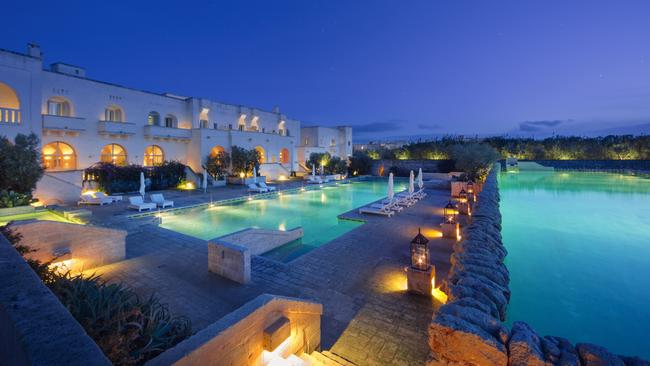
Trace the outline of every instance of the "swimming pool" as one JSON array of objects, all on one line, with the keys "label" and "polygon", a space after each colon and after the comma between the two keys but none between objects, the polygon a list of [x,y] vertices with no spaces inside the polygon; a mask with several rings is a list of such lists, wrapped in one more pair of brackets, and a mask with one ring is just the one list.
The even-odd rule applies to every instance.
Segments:
[{"label": "swimming pool", "polygon": [[566,337],[575,342],[589,342],[602,345],[619,354],[634,355],[650,358],[647,334],[650,324],[650,189],[650,178],[606,173],[564,172],[523,172],[517,173],[501,173],[499,180],[504,243],[509,252],[506,262],[511,278],[510,286],[512,294],[508,311],[508,322],[519,320],[527,321],[542,335],[554,335]]},{"label": "swimming pool", "polygon": [[[387,180],[369,180],[324,187],[320,189],[294,193],[266,199],[257,199],[224,206],[203,207],[173,212],[162,217],[162,227],[202,239],[207,240],[250,227],[285,230],[301,226],[305,232],[301,240],[287,244],[263,255],[281,261],[289,261],[345,233],[362,224],[361,222],[337,219],[337,216],[348,211],[386,196]],[[395,192],[406,189],[405,182],[395,181]]]}]

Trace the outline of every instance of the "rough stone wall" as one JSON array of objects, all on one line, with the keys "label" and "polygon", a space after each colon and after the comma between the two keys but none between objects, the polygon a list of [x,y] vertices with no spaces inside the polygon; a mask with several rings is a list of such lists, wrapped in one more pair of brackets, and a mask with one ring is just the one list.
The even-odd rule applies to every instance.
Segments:
[{"label": "rough stone wall", "polygon": [[31,258],[43,261],[48,261],[52,259],[55,252],[67,248],[70,253],[71,261],[66,264],[67,268],[73,271],[78,271],[90,269],[123,260],[125,256],[125,245],[126,231],[92,226],[50,221],[42,221],[32,220],[13,223],[11,227],[14,231],[23,235],[21,243],[37,251],[29,254]]},{"label": "rough stone wall", "polygon": [[2,235],[0,237],[0,365],[110,365],[109,361],[80,325],[47,287],[43,283],[20,255]]},{"label": "rough stone wall", "polygon": [[478,204],[474,209],[472,223],[464,231],[464,240],[455,244],[451,260],[452,266],[443,289],[448,295],[448,302],[435,313],[429,328],[429,342],[431,353],[427,366],[455,365],[460,366],[520,366],[529,365],[549,366],[554,365],[575,366],[650,366],[649,362],[634,357],[616,356],[604,348],[590,344],[572,344],[564,338],[549,336],[541,337],[525,322],[515,322],[510,330],[503,325],[510,296],[508,268],[503,263],[507,253],[501,239],[501,214],[499,210],[499,196],[497,178],[500,166],[496,165],[489,175],[479,196]]},{"label": "rough stone wall", "polygon": [[298,299],[263,294],[187,339],[148,362],[146,366],[189,365],[245,365],[262,366],[263,334],[264,329],[281,317],[289,318],[291,330],[290,341],[282,355],[309,353],[320,348],[320,318],[322,314],[322,305]]}]

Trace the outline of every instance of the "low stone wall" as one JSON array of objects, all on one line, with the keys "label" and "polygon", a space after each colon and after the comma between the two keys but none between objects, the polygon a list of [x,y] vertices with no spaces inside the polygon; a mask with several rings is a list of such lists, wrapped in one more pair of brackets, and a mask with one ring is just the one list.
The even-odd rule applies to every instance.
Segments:
[{"label": "low stone wall", "polygon": [[614,171],[629,171],[650,172],[650,160],[535,160],[535,162],[541,165],[555,168],[557,170],[591,170]]},{"label": "low stone wall", "polygon": [[126,231],[86,225],[81,225],[61,222],[29,220],[16,222],[11,225],[11,229],[23,236],[21,243],[37,251],[28,254],[29,257],[45,262],[54,258],[58,254],[69,253],[59,259],[65,260],[66,267],[72,271],[77,272],[124,260],[125,256],[125,245]]},{"label": "low stone wall", "polygon": [[321,304],[306,301],[299,299],[263,294],[187,339],[148,362],[146,366],[191,365],[244,365],[261,366],[262,362],[264,346],[264,330],[280,318],[285,317],[290,321],[290,333],[289,340],[279,354],[285,357],[291,354],[311,353],[320,347],[320,319],[323,310]]},{"label": "low stone wall", "polygon": [[43,283],[21,256],[1,234],[0,237],[0,365],[67,365],[112,365],[100,349],[56,297]]},{"label": "low stone wall", "polygon": [[515,322],[510,330],[503,325],[510,296],[508,270],[503,262],[507,254],[501,238],[501,219],[497,178],[500,168],[496,165],[485,182],[472,216],[472,224],[465,228],[463,241],[455,243],[451,261],[452,266],[443,289],[448,294],[448,302],[436,312],[429,328],[429,341],[431,356],[427,366],[485,366],[489,365],[508,366],[538,365],[615,366],[650,365],[648,362],[632,357],[617,356],[598,346],[590,344],[572,344],[564,338],[549,336],[541,337],[525,322]]},{"label": "low stone wall", "polygon": [[423,172],[436,173],[448,173],[453,165],[449,160],[393,160],[384,159],[373,161],[371,174],[377,176],[387,176],[392,168],[393,168],[406,174],[395,174],[399,176],[408,176],[409,171],[413,170],[416,175],[418,171],[422,167]]},{"label": "low stone wall", "polygon": [[215,239],[208,242],[208,270],[211,272],[239,283],[244,284],[250,282],[251,276],[251,254],[249,249],[245,247],[221,241]]}]

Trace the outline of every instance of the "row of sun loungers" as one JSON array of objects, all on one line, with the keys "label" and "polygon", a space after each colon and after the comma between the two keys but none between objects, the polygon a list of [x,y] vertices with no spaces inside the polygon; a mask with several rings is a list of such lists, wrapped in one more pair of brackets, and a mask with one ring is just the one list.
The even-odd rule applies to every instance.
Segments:
[{"label": "row of sun loungers", "polygon": [[[158,207],[163,208],[170,207],[174,207],[174,202],[170,200],[166,200],[162,194],[158,193],[157,194],[150,194],[151,202],[145,202],[143,196],[134,196],[128,197],[129,203],[128,208],[140,211],[144,210],[151,210]],[[102,192],[95,192],[93,193],[85,193],[80,196],[80,201],[77,203],[80,205],[84,204],[89,205],[101,205],[110,204],[115,202],[122,201],[122,196],[109,196]]]},{"label": "row of sun loungers", "polygon": [[410,195],[407,191],[396,194],[392,200],[386,199],[380,202],[368,205],[359,209],[359,214],[375,214],[390,217],[396,213],[401,212],[406,207],[410,207],[418,201],[426,196],[424,189],[421,189],[411,194]]},{"label": "row of sun loungers", "polygon": [[248,184],[248,191],[251,192],[258,193],[271,192],[276,190],[276,187],[267,185],[265,182],[259,182],[257,183],[252,183]]}]

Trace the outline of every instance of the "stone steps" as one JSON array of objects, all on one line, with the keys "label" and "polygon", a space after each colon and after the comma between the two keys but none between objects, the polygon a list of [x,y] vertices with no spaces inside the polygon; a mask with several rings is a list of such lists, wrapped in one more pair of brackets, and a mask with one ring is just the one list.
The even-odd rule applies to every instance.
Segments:
[{"label": "stone steps", "polygon": [[303,354],[300,358],[304,360],[310,366],[356,366],[355,364],[343,358],[328,351],[319,352],[315,351],[310,354]]}]

